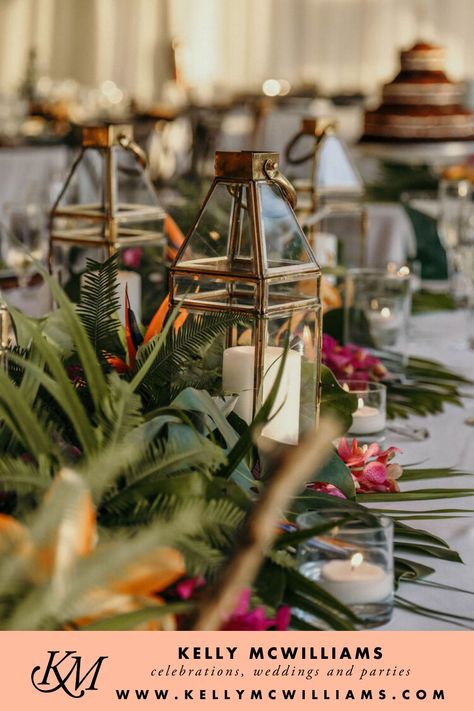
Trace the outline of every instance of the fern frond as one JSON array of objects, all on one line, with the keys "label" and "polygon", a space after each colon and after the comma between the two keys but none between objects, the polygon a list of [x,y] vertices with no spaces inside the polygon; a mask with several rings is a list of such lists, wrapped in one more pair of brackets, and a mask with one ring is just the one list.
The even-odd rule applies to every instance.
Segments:
[{"label": "fern frond", "polygon": [[51,478],[44,469],[39,468],[36,464],[31,463],[18,458],[10,457],[2,457],[0,460],[0,491],[17,494],[18,496],[30,494],[38,494],[43,492],[51,485]]},{"label": "fern frond", "polygon": [[119,307],[118,284],[118,256],[114,255],[102,263],[87,259],[87,269],[83,276],[82,281],[80,302],[77,308],[78,314],[87,332],[90,341],[98,357],[102,358],[103,351],[119,354],[122,350],[118,332],[121,324],[114,316]]},{"label": "fern frond", "polygon": [[224,561],[225,557],[222,552],[210,545],[203,538],[187,538],[179,543],[178,548],[184,556],[186,563],[186,570],[189,575],[200,575],[208,579],[213,577]]},{"label": "fern frond", "polygon": [[[147,409],[152,409],[174,397],[192,382],[195,387],[202,389],[203,377],[208,378],[215,369],[221,367],[221,350],[219,346],[219,354],[212,359],[212,351],[217,339],[225,334],[229,328],[246,323],[242,315],[225,312],[217,312],[210,314],[199,314],[187,319],[177,333],[171,330],[156,359],[140,386],[139,390],[145,401]],[[153,347],[152,341],[138,350],[137,357],[137,370],[145,362]]]},{"label": "fern frond", "polygon": [[185,497],[203,493],[203,477],[208,478],[212,472],[217,470],[225,459],[224,450],[192,430],[192,441],[183,440],[181,449],[169,442],[160,442],[148,448],[144,455],[134,463],[130,463],[126,470],[119,488],[112,489],[105,495],[102,503],[105,521],[110,521],[111,515],[122,515],[131,513],[138,501],[170,492]]},{"label": "fern frond", "polygon": [[121,442],[126,435],[135,428],[142,424],[144,418],[141,412],[141,402],[140,398],[132,389],[129,383],[119,377],[117,373],[113,372],[107,376],[107,395],[104,401],[101,414],[101,421],[103,425],[106,442]]}]

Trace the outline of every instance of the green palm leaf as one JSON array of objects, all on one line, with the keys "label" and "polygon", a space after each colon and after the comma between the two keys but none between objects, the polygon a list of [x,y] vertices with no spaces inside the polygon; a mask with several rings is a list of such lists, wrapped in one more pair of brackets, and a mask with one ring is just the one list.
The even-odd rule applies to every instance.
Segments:
[{"label": "green palm leaf", "polygon": [[[12,316],[15,324],[20,324],[23,333],[28,334],[36,352],[40,355],[43,362],[48,364],[48,369],[51,375],[47,375],[43,368],[33,360],[27,360],[14,353],[10,356],[13,361],[24,368],[25,372],[29,376],[28,383],[32,379],[39,385],[43,386],[55,400],[72,425],[84,452],[89,453],[96,448],[97,442],[89,414],[81,402],[76,390],[71,382],[66,369],[55,347],[50,345],[36,325],[15,309],[12,309]],[[37,389],[34,385],[30,395],[36,394]]]}]

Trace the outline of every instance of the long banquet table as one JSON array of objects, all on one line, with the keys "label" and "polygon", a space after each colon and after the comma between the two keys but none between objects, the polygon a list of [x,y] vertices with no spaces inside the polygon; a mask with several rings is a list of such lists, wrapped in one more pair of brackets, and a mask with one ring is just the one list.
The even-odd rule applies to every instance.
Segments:
[{"label": "long banquet table", "polygon": [[[407,483],[400,480],[401,489],[406,491],[418,488],[432,488],[451,487],[474,488],[474,428],[464,422],[469,417],[474,417],[474,399],[465,398],[465,408],[447,405],[442,415],[424,417],[410,417],[410,425],[428,428],[431,436],[422,442],[414,442],[395,434],[387,433],[387,444],[398,446],[404,452],[396,458],[401,464],[410,465],[416,463],[424,467],[446,467],[453,466],[470,473],[464,477],[448,478]],[[410,525],[424,529],[443,538],[460,554],[463,564],[419,556],[417,560],[437,570],[428,580],[472,591],[468,594],[414,584],[403,584],[400,593],[406,599],[429,608],[474,618],[474,513],[468,513],[463,518],[405,521]],[[474,379],[474,350],[468,351],[462,345],[465,316],[464,312],[436,312],[412,317],[409,351],[411,355],[435,359],[445,364],[458,373]],[[396,609],[391,622],[382,629],[392,630],[437,630],[460,629],[451,624]],[[403,509],[407,511],[452,508],[474,509],[474,497],[452,499],[402,502],[376,505],[381,508],[386,507]],[[407,558],[416,559],[412,554],[406,554]]]}]

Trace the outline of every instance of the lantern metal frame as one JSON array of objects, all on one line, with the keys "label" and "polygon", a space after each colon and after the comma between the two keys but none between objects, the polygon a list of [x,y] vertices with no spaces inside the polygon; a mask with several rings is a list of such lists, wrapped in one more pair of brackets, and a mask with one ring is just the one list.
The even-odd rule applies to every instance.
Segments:
[{"label": "lantern metal frame", "polygon": [[[315,354],[316,382],[315,422],[318,416],[320,397],[321,316],[320,287],[321,271],[311,248],[294,212],[296,205],[296,192],[291,184],[279,171],[279,154],[274,152],[261,152],[251,151],[231,152],[217,151],[215,157],[215,176],[199,211],[169,271],[170,311],[177,306],[200,313],[225,312],[239,313],[251,319],[255,341],[255,358],[253,415],[261,403],[261,388],[264,376],[264,353],[269,319],[279,317],[290,319],[296,312],[313,310],[319,344]],[[230,192],[233,185],[247,187],[247,206],[251,224],[252,257],[248,259],[238,256],[239,243],[238,198],[235,202],[230,217],[229,237],[226,256],[216,258],[211,266],[208,258],[181,260],[188,246],[215,190],[222,183]],[[276,187],[280,197],[290,208],[294,222],[308,256],[308,261],[290,265],[268,266],[267,262],[261,200],[258,187],[262,182]],[[284,294],[269,294],[271,286],[310,279],[314,281],[314,296],[290,299]],[[205,293],[191,293],[179,294],[179,278],[192,278],[198,284],[200,279],[213,279],[222,284],[222,288]],[[249,296],[247,292],[239,293],[242,284],[252,285],[254,289],[253,303],[243,303],[244,299],[239,300],[239,296]],[[233,345],[233,336],[229,331],[225,337],[226,347]]]},{"label": "lantern metal frame", "polygon": [[[325,188],[318,185],[318,174],[320,163],[321,151],[326,138],[337,135],[337,121],[329,117],[311,118],[303,119],[298,133],[290,140],[285,150],[285,157],[287,165],[301,165],[310,161],[309,179],[294,181],[296,191],[300,199],[309,195],[309,204],[304,204],[296,211],[302,224],[308,231],[308,237],[313,241],[316,237],[316,226],[329,216],[353,216],[359,218],[360,242],[360,266],[363,266],[368,230],[368,215],[364,200],[364,188],[356,189],[343,186],[334,186],[330,188]],[[294,147],[306,136],[314,136],[314,142],[310,151],[299,157],[293,155]],[[351,158],[346,154],[347,159],[355,175],[358,175],[358,171]]]},{"label": "lantern metal frame", "polygon": [[[144,152],[133,139],[133,127],[127,124],[118,125],[88,126],[83,128],[82,147],[72,166],[50,213],[49,248],[49,264],[51,270],[54,245],[63,245],[104,248],[109,257],[120,248],[164,241],[163,233],[155,229],[147,231],[126,224],[144,221],[164,220],[166,213],[159,205],[147,205],[118,201],[116,191],[117,158],[115,149],[119,147],[133,154],[142,169],[146,168],[147,160]],[[78,167],[87,151],[92,149],[100,152],[105,164],[103,180],[103,204],[96,203],[61,205],[62,200]],[[56,227],[55,222],[58,218],[68,220],[82,220],[92,225],[85,227]],[[154,191],[144,172],[140,177],[146,184],[148,189]],[[98,226],[103,226],[98,235]]]}]

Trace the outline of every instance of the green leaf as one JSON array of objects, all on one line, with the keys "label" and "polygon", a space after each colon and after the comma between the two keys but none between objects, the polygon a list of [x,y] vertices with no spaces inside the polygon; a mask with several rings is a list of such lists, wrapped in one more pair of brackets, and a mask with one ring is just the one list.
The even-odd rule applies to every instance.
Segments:
[{"label": "green leaf", "polygon": [[321,398],[321,416],[332,415],[337,417],[342,423],[346,432],[352,424],[352,414],[357,408],[357,397],[343,389],[329,368],[323,365],[321,368],[321,381],[322,385]]},{"label": "green leaf", "polygon": [[151,369],[155,366],[157,358],[178,313],[181,307],[180,303],[178,303],[168,317],[164,326],[159,335],[155,336],[147,343],[138,348],[136,365],[137,371],[131,382],[132,389],[137,390],[145,379]]},{"label": "green leaf", "polygon": [[398,581],[415,581],[428,576],[434,573],[435,569],[427,566],[418,562],[395,556],[394,562],[395,564],[395,579]]},{"label": "green leaf", "polygon": [[441,478],[465,476],[470,476],[469,472],[462,471],[455,468],[430,468],[410,469],[404,468],[403,473],[403,481],[416,481],[420,480]]},{"label": "green leaf", "polygon": [[321,523],[310,528],[302,529],[289,533],[279,535],[273,544],[276,549],[290,546],[294,546],[314,536],[317,536],[338,526],[352,519],[348,516],[341,518]]},{"label": "green leaf", "polygon": [[395,541],[395,550],[398,551],[412,552],[418,554],[450,561],[462,563],[463,562],[458,553],[450,549],[446,549],[441,547],[418,543]]},{"label": "green leaf", "polygon": [[57,452],[57,447],[53,444],[52,439],[34,410],[19,394],[19,389],[10,380],[4,371],[0,369],[0,419],[4,420],[13,433],[31,454],[37,458],[39,454],[48,454],[54,456]]},{"label": "green leaf", "polygon": [[148,622],[159,619],[168,615],[177,615],[186,614],[192,612],[195,607],[195,603],[187,601],[178,602],[152,606],[147,607],[128,613],[121,614],[98,620],[78,629],[90,631],[107,631],[132,630]]},{"label": "green leaf", "polygon": [[398,520],[394,521],[394,533],[397,538],[407,538],[435,544],[449,549],[449,545],[441,538],[433,534],[421,529],[416,529]]},{"label": "green leaf", "polygon": [[226,418],[214,400],[208,392],[191,388],[185,388],[171,403],[172,407],[189,411],[194,411],[202,413],[207,418],[210,430],[217,427],[229,448],[235,445],[238,439],[238,435],[228,422]]},{"label": "green leaf", "polygon": [[12,314],[16,323],[21,322],[24,331],[29,331],[35,348],[42,357],[53,377],[48,376],[42,367],[32,360],[27,360],[12,353],[10,357],[15,362],[23,367],[37,383],[46,389],[54,399],[70,421],[78,438],[84,453],[90,453],[96,448],[97,444],[94,430],[91,424],[90,417],[80,400],[63,364],[55,351],[54,347],[48,344],[36,327],[14,309]]},{"label": "green leaf", "polygon": [[309,479],[309,481],[318,481],[332,484],[338,488],[348,499],[355,499],[356,492],[354,482],[350,471],[335,451],[330,458],[318,472]]},{"label": "green leaf", "polygon": [[357,500],[362,503],[380,502],[384,501],[391,502],[402,501],[427,500],[457,498],[462,498],[474,495],[474,489],[462,489],[437,488],[433,489],[420,489],[408,492],[396,492],[385,494],[381,493],[357,494]]},{"label": "green leaf", "polygon": [[106,385],[104,376],[97,360],[96,353],[89,340],[88,335],[74,307],[58,283],[41,265],[37,265],[38,269],[47,283],[56,301],[64,312],[68,329],[77,350],[78,355],[83,367],[89,390],[97,412],[100,412],[101,403],[106,394]]},{"label": "green leaf", "polygon": [[282,567],[274,563],[270,560],[266,559],[259,573],[254,585],[258,596],[267,605],[273,608],[277,608],[282,603],[286,584],[286,578],[285,573]]},{"label": "green leaf", "polygon": [[[469,629],[473,629],[474,619],[470,617],[432,609],[405,599],[397,595],[395,598],[395,603],[396,607],[430,618],[446,622],[447,621],[457,626]],[[470,626],[465,625],[464,622],[472,623]]]},{"label": "green leaf", "polygon": [[[355,629],[354,624],[342,615],[338,614],[332,606],[319,599],[316,590],[316,595],[313,599],[297,593],[290,589],[286,593],[286,602],[293,608],[308,614],[315,619],[315,625],[320,619],[323,629],[325,624],[331,629],[345,631],[352,631]],[[321,627],[316,627],[316,629],[321,629]]]},{"label": "green leaf", "polygon": [[120,323],[115,315],[119,308],[120,302],[118,295],[118,254],[114,254],[104,262],[100,263],[91,259],[87,260],[86,270],[82,277],[80,302],[77,308],[77,312],[86,330],[91,343],[99,360],[103,357],[104,351],[118,355],[121,350],[120,340],[118,334]]}]

